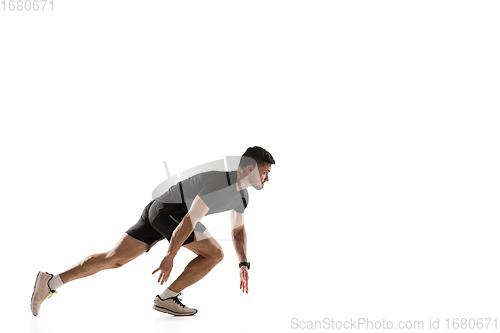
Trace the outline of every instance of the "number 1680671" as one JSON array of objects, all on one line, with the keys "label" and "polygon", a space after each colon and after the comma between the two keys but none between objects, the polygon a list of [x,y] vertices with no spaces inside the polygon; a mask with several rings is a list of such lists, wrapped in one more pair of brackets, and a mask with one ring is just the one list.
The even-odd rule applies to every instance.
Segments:
[{"label": "number 1680671", "polygon": [[2,11],[9,11],[13,12],[15,11],[19,12],[42,11],[53,11],[54,7],[53,0],[1,0],[1,7]]}]

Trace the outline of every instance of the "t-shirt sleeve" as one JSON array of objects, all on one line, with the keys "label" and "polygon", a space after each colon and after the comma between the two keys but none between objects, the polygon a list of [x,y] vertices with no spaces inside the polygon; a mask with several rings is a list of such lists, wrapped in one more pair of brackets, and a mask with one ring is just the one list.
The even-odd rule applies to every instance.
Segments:
[{"label": "t-shirt sleeve", "polygon": [[244,200],[245,205],[244,209],[245,207],[245,210],[248,205],[250,201],[249,198],[249,194],[247,190],[245,188],[244,192],[245,202]]},{"label": "t-shirt sleeve", "polygon": [[235,207],[234,206],[234,210],[238,212],[243,214],[248,205],[249,201],[249,197],[247,189],[243,190],[243,196],[240,196],[240,200],[239,204]]},{"label": "t-shirt sleeve", "polygon": [[[227,186],[227,182],[225,179],[221,179],[221,177],[207,177],[203,182],[203,186],[198,195],[209,208],[211,208],[218,203],[224,200],[224,190],[226,184]],[[225,181],[226,183],[222,182]]]}]

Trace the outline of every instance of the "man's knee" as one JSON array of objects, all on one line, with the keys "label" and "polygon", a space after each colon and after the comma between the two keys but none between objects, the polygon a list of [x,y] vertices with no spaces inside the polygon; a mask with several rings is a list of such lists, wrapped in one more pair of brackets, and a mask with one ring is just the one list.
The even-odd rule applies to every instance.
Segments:
[{"label": "man's knee", "polygon": [[127,234],[125,234],[115,247],[107,252],[104,253],[104,264],[105,268],[118,268],[133,260],[139,256],[147,250],[148,246],[147,244],[136,239],[132,237]]},{"label": "man's knee", "polygon": [[187,244],[185,246],[196,254],[200,256],[215,262],[216,263],[222,261],[224,257],[224,253],[222,249],[218,243],[212,238],[207,238],[209,239],[205,239]]},{"label": "man's knee", "polygon": [[106,255],[106,268],[108,268],[112,269],[122,267],[125,263],[126,265],[126,261],[119,257],[113,254],[108,252]]},{"label": "man's knee", "polygon": [[218,248],[214,248],[214,250],[210,252],[210,259],[211,259],[217,263],[221,262],[222,261],[224,257],[224,253],[222,249],[217,247]]}]

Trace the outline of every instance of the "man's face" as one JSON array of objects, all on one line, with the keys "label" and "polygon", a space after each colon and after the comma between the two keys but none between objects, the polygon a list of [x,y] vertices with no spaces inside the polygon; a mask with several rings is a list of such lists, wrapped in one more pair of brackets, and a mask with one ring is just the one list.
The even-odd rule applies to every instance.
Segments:
[{"label": "man's face", "polygon": [[264,183],[268,181],[269,181],[268,175],[271,171],[271,166],[273,165],[269,163],[265,163],[265,165],[263,166],[258,167],[253,169],[249,176],[249,178],[250,182],[255,189],[260,190],[264,187]]}]

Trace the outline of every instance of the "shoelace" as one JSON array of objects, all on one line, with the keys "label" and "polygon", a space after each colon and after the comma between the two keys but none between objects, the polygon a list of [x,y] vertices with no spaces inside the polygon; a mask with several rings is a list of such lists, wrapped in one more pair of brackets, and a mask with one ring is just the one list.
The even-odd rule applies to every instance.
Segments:
[{"label": "shoelace", "polygon": [[180,294],[174,297],[171,298],[173,301],[184,308],[185,308],[185,305],[181,303],[181,299],[178,298],[179,295],[181,295],[181,293],[178,293]]},{"label": "shoelace", "polygon": [[53,295],[58,293],[57,291],[51,292],[53,291],[49,291],[47,295],[42,302],[46,300],[47,298],[51,298]]}]

